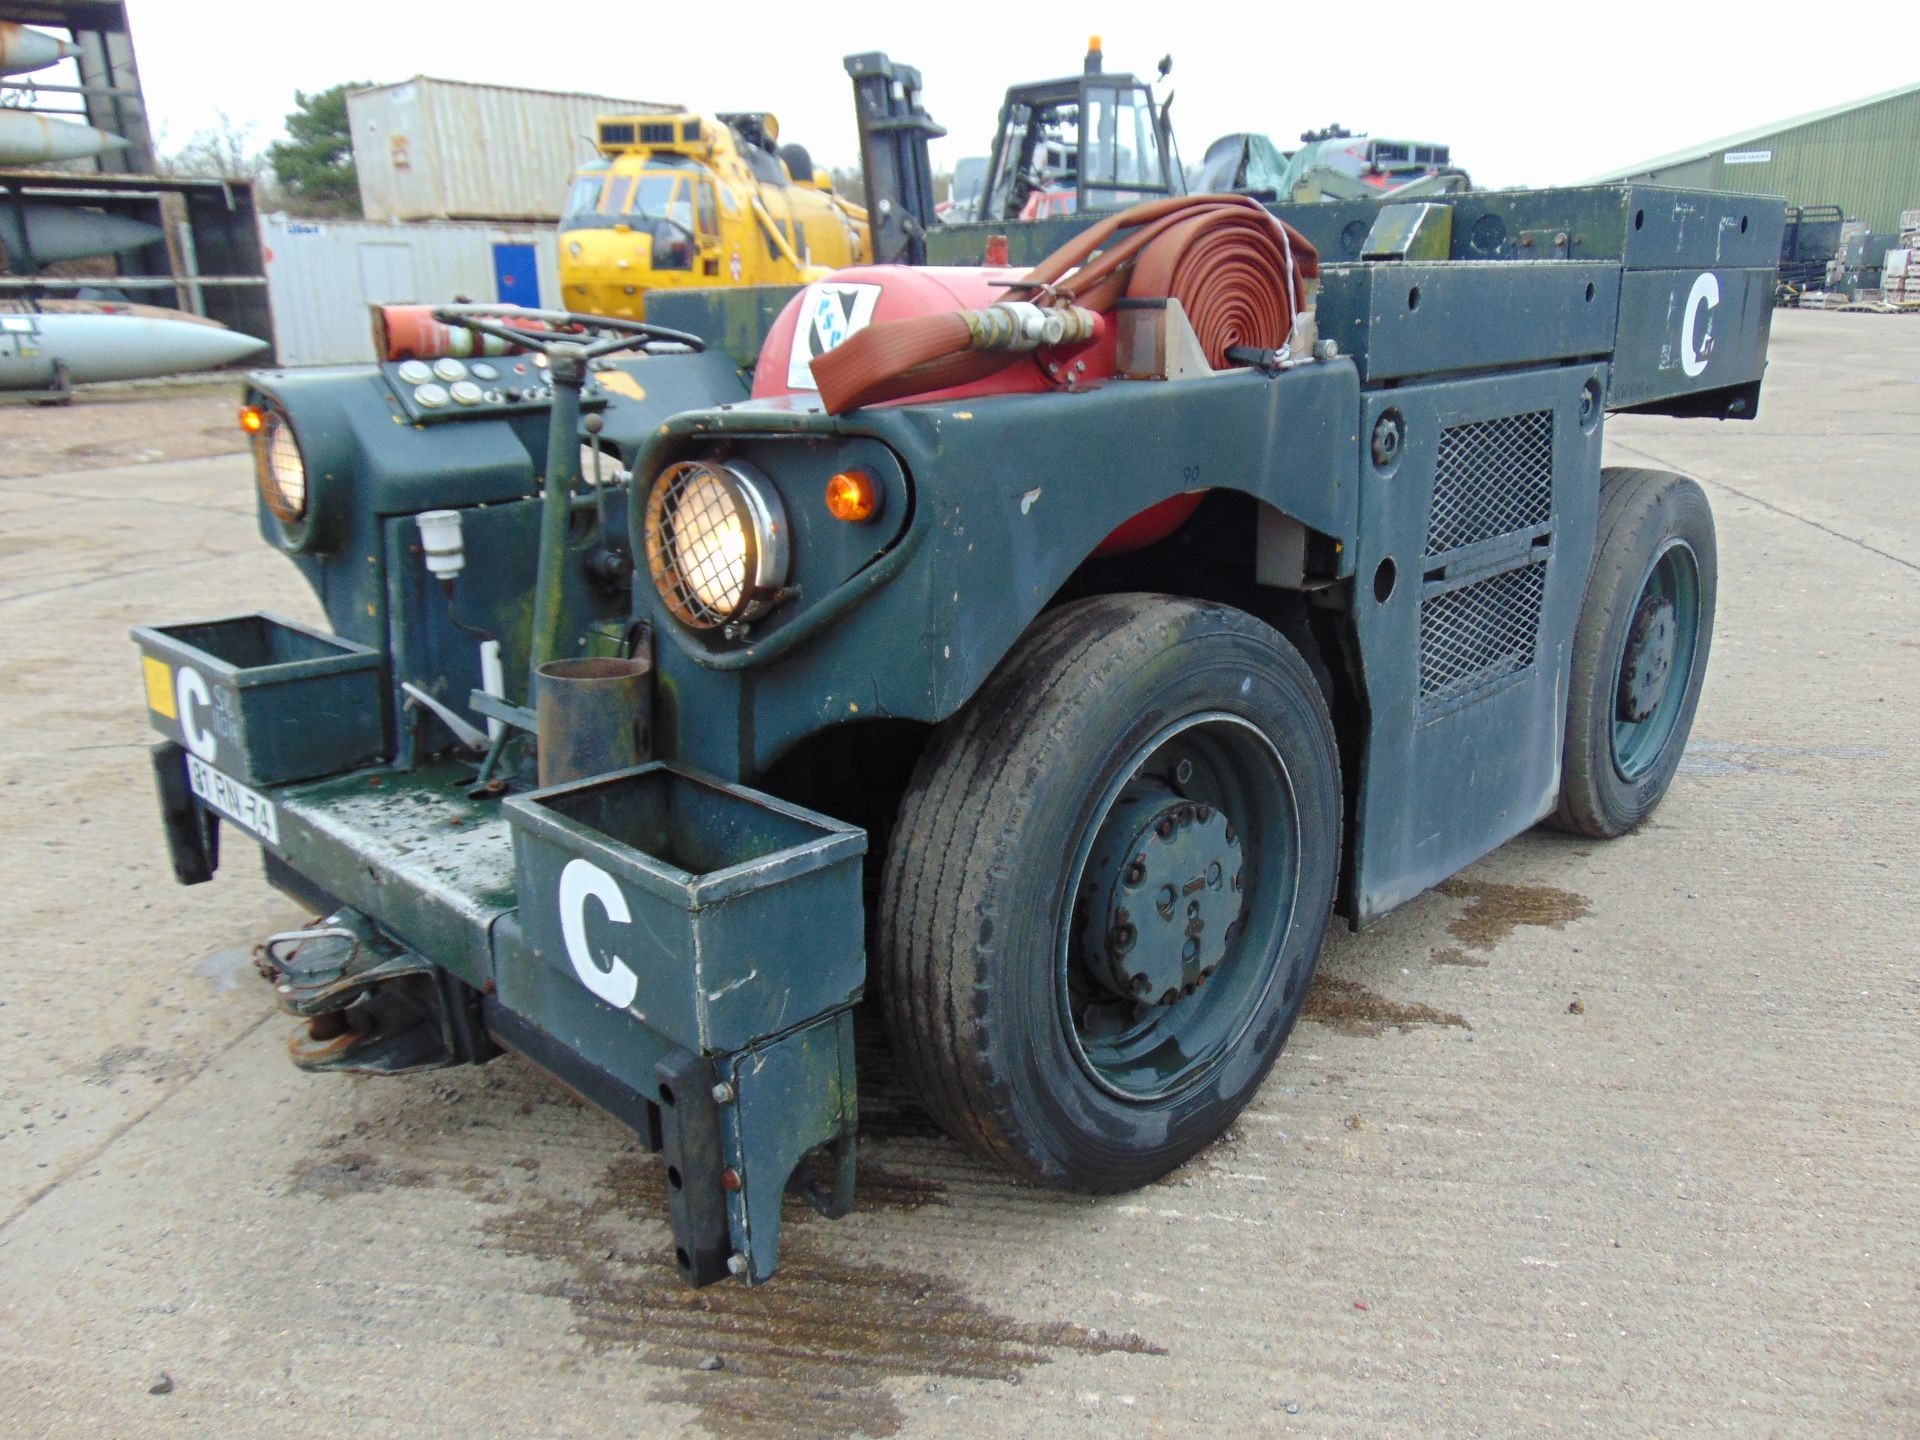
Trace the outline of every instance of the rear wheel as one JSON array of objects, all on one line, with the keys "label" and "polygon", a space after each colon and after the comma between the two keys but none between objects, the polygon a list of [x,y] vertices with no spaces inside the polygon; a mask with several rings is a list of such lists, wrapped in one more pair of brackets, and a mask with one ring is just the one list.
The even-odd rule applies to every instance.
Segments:
[{"label": "rear wheel", "polygon": [[1664,798],[1683,753],[1704,682],[1715,611],[1718,569],[1715,536],[1709,504],[1696,482],[1664,471],[1611,468],[1603,473],[1597,546],[1575,639],[1556,824],[1572,832],[1598,837],[1617,837],[1638,825]]},{"label": "rear wheel", "polygon": [[1120,595],[1080,602],[1043,617],[963,712],[940,730],[911,783],[889,851],[877,945],[892,1041],[929,1110],[960,1141],[1042,1182],[1100,1192],[1134,1188],[1178,1164],[1213,1139],[1253,1095],[1295,1023],[1325,931],[1337,872],[1340,792],[1334,736],[1321,692],[1301,656],[1270,628],[1238,610],[1159,597]]}]

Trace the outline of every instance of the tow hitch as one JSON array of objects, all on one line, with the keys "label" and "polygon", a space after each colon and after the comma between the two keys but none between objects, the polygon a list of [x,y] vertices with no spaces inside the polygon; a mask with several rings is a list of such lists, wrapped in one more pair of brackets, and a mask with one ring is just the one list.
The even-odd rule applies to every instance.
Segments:
[{"label": "tow hitch", "polygon": [[345,908],[310,928],[273,935],[259,949],[257,965],[275,988],[280,1008],[302,1019],[288,1038],[289,1056],[300,1069],[393,1075],[484,1060],[497,1053],[480,1024],[476,995],[429,962],[384,936],[363,916]]}]

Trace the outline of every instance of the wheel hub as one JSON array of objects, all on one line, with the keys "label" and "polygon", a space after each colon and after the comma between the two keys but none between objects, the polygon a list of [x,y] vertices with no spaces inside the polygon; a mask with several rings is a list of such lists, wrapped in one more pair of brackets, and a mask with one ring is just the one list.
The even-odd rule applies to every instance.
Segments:
[{"label": "wheel hub", "polygon": [[1191,994],[1215,972],[1233,939],[1241,911],[1242,853],[1238,835],[1223,813],[1206,804],[1189,801],[1159,782],[1135,784],[1120,796],[1095,842],[1082,892],[1086,910],[1082,936],[1091,975],[1115,995],[1142,1005],[1171,1005]]},{"label": "wheel hub", "polygon": [[1673,601],[1662,595],[1644,595],[1635,612],[1629,631],[1621,664],[1617,701],[1618,718],[1635,723],[1645,720],[1656,709],[1665,692],[1675,658],[1677,635],[1676,612]]}]

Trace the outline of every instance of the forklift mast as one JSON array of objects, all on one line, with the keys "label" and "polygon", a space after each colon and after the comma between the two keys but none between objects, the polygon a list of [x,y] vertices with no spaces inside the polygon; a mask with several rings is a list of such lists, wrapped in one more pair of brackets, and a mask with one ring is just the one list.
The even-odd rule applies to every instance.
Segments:
[{"label": "forklift mast", "polygon": [[947,134],[920,105],[921,77],[917,68],[893,63],[884,53],[871,52],[845,57],[844,66],[853,82],[874,263],[922,265],[926,263],[925,233],[937,220],[929,142]]}]

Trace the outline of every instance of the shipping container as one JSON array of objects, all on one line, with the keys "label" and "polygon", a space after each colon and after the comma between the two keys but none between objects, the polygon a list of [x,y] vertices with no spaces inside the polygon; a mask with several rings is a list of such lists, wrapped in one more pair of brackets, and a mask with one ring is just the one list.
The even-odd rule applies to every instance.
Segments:
[{"label": "shipping container", "polygon": [[261,218],[263,250],[280,365],[297,366],[372,362],[375,358],[368,305],[391,303],[447,303],[462,298],[478,302],[499,301],[533,307],[559,301],[555,232],[549,227],[461,222],[407,224],[317,221],[276,214]]},{"label": "shipping container", "polygon": [[574,167],[593,156],[597,117],[611,113],[655,113],[679,107],[635,99],[468,84],[421,76],[404,82],[349,92],[347,106],[364,216],[370,220],[556,220]]}]

